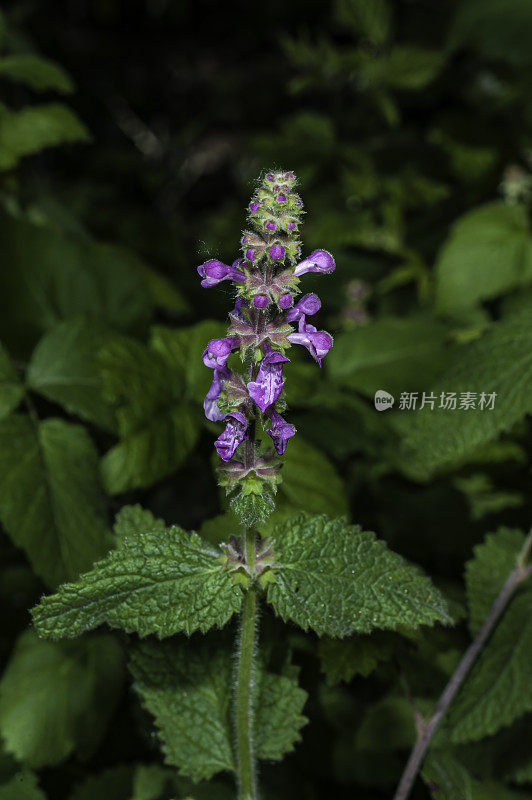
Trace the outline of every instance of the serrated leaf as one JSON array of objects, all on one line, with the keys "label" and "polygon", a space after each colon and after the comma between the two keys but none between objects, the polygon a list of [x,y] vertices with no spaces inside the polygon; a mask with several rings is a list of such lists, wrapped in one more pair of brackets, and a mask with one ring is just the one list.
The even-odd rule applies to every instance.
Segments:
[{"label": "serrated leaf", "polygon": [[501,200],[471,210],[454,223],[451,233],[439,254],[436,266],[436,305],[439,310],[454,313],[458,310],[474,307],[479,301],[492,298],[513,288],[532,282],[532,241],[527,211],[524,205],[509,205]]},{"label": "serrated leaf", "polygon": [[327,684],[331,686],[343,681],[348,682],[357,674],[366,677],[374,671],[380,662],[388,659],[393,651],[393,639],[387,634],[377,632],[369,636],[357,636],[352,638],[341,640],[323,637],[318,644],[318,653],[321,663],[321,669],[325,673]]},{"label": "serrated leaf", "polygon": [[176,470],[184,461],[197,440],[199,429],[199,412],[184,401],[184,377],[176,370],[172,370],[158,353],[136,341],[125,337],[116,337],[104,347],[99,356],[105,395],[116,409],[121,441],[107,452],[102,460],[102,473],[106,489],[113,494],[139,487],[149,486]]},{"label": "serrated leaf", "polygon": [[[427,406],[404,417],[401,426],[405,435],[404,458],[413,475],[424,479],[438,468],[454,465],[474,455],[476,450],[494,439],[501,432],[508,429],[532,410],[532,309],[526,308],[510,317],[493,324],[481,338],[462,348],[454,357],[454,364],[431,389],[438,401],[433,410]],[[457,408],[453,410],[437,407],[442,393],[456,392]],[[476,408],[458,408],[461,392],[475,393]],[[493,409],[477,407],[481,392],[496,395]]]},{"label": "serrated leaf", "polygon": [[328,357],[327,366],[332,377],[340,383],[372,397],[379,388],[398,395],[401,391],[413,391],[418,388],[426,389],[447,363],[446,355],[443,347],[447,335],[446,328],[438,322],[424,317],[384,318],[373,321],[362,327],[335,337],[334,347]]},{"label": "serrated leaf", "polygon": [[[146,708],[153,714],[167,764],[179,767],[180,773],[196,780],[207,779],[219,771],[234,771],[232,678],[234,668],[232,648],[218,637],[187,642],[169,641],[160,646],[148,641],[136,645],[132,650],[130,667],[134,678],[134,687],[141,697]],[[267,672],[259,665],[256,672],[256,690],[254,723],[256,756],[276,760],[291,750],[299,737],[299,730],[306,720],[300,713],[307,694],[298,687],[295,675],[279,675]]]},{"label": "serrated leaf", "polygon": [[0,344],[0,419],[8,415],[17,407],[25,392],[24,387],[21,382],[5,348]]},{"label": "serrated leaf", "polygon": [[46,796],[43,791],[39,788],[37,777],[34,773],[28,771],[24,771],[18,773],[8,782],[0,786],[0,800],[47,800]]},{"label": "serrated leaf", "polygon": [[296,508],[303,508],[309,513],[325,513],[331,515],[348,513],[348,505],[343,482],[332,464],[323,453],[297,435],[289,442],[286,461],[283,466],[282,475],[282,481],[278,495]]},{"label": "serrated leaf", "polygon": [[301,714],[307,698],[307,693],[298,686],[294,676],[280,675],[263,672],[258,676],[257,706],[255,712],[254,723],[255,735],[254,742],[256,755],[259,759],[276,760],[281,760],[286,753],[293,751],[296,743],[301,740],[300,729],[309,721]]},{"label": "serrated leaf", "polygon": [[85,126],[73,111],[61,104],[53,103],[44,105],[27,107],[19,111],[12,111],[4,107],[0,107],[0,170],[13,169],[22,157],[36,153],[48,147],[75,142],[88,142],[90,136]]},{"label": "serrated leaf", "polygon": [[98,478],[96,450],[85,429],[62,420],[50,418],[36,424],[27,416],[17,414],[0,421],[0,519],[16,545],[25,549],[35,571],[51,586],[75,577],[105,553],[110,543],[106,522],[105,505]]},{"label": "serrated leaf", "polygon": [[532,709],[531,653],[532,649],[532,592],[529,588],[515,597],[464,683],[450,709],[445,725],[453,743],[475,741],[491,735]]},{"label": "serrated leaf", "polygon": [[268,599],[279,616],[293,621],[305,630],[312,628],[319,635],[327,634],[334,637],[344,637],[355,631],[366,633],[375,628],[394,629],[401,625],[416,627],[438,621],[449,622],[443,598],[421,571],[396,554],[388,550],[384,542],[376,539],[374,533],[362,532],[359,526],[350,526],[342,519],[330,520],[323,516],[308,519],[300,515],[281,524],[274,531],[275,564],[273,568],[275,581],[268,585]]},{"label": "serrated leaf", "polygon": [[33,611],[34,622],[40,635],[51,638],[74,637],[103,623],[145,636],[154,632],[161,638],[183,631],[189,634],[195,630],[205,631],[214,626],[223,626],[240,607],[242,598],[240,587],[233,586],[230,571],[224,571],[219,560],[220,552],[207,546],[196,533],[188,533],[175,525],[163,531],[156,520],[152,527],[139,532],[133,526],[129,526],[131,533],[123,536],[119,549],[112,551],[88,573],[84,574],[78,582],[63,585],[56,594],[44,598]]},{"label": "serrated leaf", "polygon": [[0,57],[0,77],[6,77],[12,80],[26,84],[36,91],[42,91],[53,90],[64,93],[71,93],[74,89],[73,82],[64,69],[54,62],[44,57],[29,53],[22,53]]},{"label": "serrated leaf", "polygon": [[202,354],[210,340],[226,336],[227,326],[212,320],[205,320],[190,327],[175,329],[162,326],[154,326],[151,331],[150,345],[164,360],[172,371],[184,376],[184,384],[185,396],[202,404],[212,380],[212,371],[205,367],[202,358]]},{"label": "serrated leaf", "polygon": [[129,537],[140,538],[144,532],[148,530],[154,532],[159,531],[160,535],[164,536],[166,528],[165,522],[161,519],[157,518],[148,510],[143,508],[139,504],[128,506],[123,506],[116,516],[115,523],[113,529],[118,547],[127,544]]},{"label": "serrated leaf", "polygon": [[2,256],[6,263],[16,264],[16,269],[0,270],[0,293],[3,299],[3,312],[0,321],[1,338],[9,345],[31,347],[43,332],[53,329],[62,320],[84,314],[95,318],[121,330],[135,329],[145,323],[151,311],[151,302],[136,260],[124,248],[94,242],[48,227],[34,225],[24,220],[0,214],[0,237]]},{"label": "serrated leaf", "polygon": [[28,368],[26,378],[29,387],[53,402],[60,404],[69,412],[77,415],[107,430],[115,430],[116,424],[113,409],[103,396],[103,385],[96,357],[99,351],[111,335],[109,329],[96,320],[83,317],[78,317],[61,323],[41,339],[33,353]]},{"label": "serrated leaf", "polygon": [[517,564],[517,560],[525,540],[525,536],[520,530],[501,527],[496,533],[488,534],[483,542],[474,548],[474,558],[466,563],[466,579],[467,595],[470,617],[469,623],[471,632],[474,636],[481,627],[504,583]]},{"label": "serrated leaf", "polygon": [[121,647],[111,636],[104,634],[80,641],[56,643],[42,641],[30,630],[20,636],[0,684],[0,731],[7,748],[19,760],[34,768],[59,764],[75,751],[87,756],[95,750],[105,732],[110,717],[118,700],[123,675]]}]

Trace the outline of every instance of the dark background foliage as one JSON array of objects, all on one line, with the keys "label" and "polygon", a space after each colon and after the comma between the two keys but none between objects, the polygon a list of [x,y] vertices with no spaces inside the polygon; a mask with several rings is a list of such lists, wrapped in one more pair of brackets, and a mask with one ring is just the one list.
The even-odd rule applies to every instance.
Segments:
[{"label": "dark background foliage", "polygon": [[[528,1],[353,0],[251,3],[91,0],[41,3],[19,0],[4,3],[3,55],[38,54],[63,66],[77,88],[60,96],[58,82],[39,91],[39,68],[25,81],[0,73],[0,297],[0,337],[25,388],[2,366],[6,414],[0,425],[0,591],[4,608],[0,660],[8,669],[16,641],[29,624],[27,609],[52,585],[85,569],[101,551],[114,515],[123,504],[139,502],[166,520],[220,541],[236,526],[211,469],[214,426],[202,421],[201,398],[207,387],[200,356],[206,342],[224,321],[232,299],[224,288],[201,290],[195,266],[207,258],[236,259],[249,196],[260,173],[277,166],[296,171],[307,213],[303,236],[306,251],[326,247],[338,261],[335,275],[305,281],[324,301],[319,323],[337,339],[321,373],[295,353],[287,375],[289,413],[299,435],[289,445],[277,519],[302,507],[314,513],[344,514],[426,569],[449,598],[456,627],[378,639],[374,659],[364,639],[360,651],[319,646],[317,638],[284,628],[264,611],[264,642],[279,641],[292,650],[308,698],[303,740],[281,765],[264,765],[262,776],[269,797],[374,799],[390,797],[414,738],[409,690],[429,709],[468,642],[463,572],[476,544],[501,525],[526,529],[530,522],[530,466],[532,243],[529,226],[532,101],[532,10]],[[100,683],[114,686],[109,718],[91,744],[78,731],[90,724],[81,710],[63,754],[39,755],[40,743],[13,731],[13,715],[35,731],[35,707],[0,713],[5,748],[0,767],[6,782],[19,767],[38,769],[40,784],[51,800],[79,799],[74,788],[106,769],[115,770],[96,791],[129,800],[134,764],[161,763],[152,723],[130,688],[130,681],[115,657]],[[518,755],[516,744],[531,736],[527,704],[513,727],[452,751],[471,772],[478,798],[524,797],[531,777],[530,752]],[[401,392],[498,392],[494,410],[408,411],[398,407]],[[86,531],[64,524],[59,537],[88,541],[98,527],[106,530],[74,562],[58,568],[46,521],[61,529],[60,515],[92,517]],[[53,140],[41,119],[24,128],[15,113],[57,102],[77,115],[61,122]],[[65,442],[47,446],[41,433],[34,465],[24,466],[34,440],[27,426],[51,418],[62,420]],[[153,325],[179,332],[168,361],[153,357]],[[63,494],[31,522],[23,514],[44,492]],[[372,401],[376,389],[393,392],[394,411],[376,412]],[[61,487],[55,471],[63,469],[89,491]],[[10,477],[20,469],[23,499],[17,497]],[[28,690],[11,677],[8,690],[25,697]],[[414,797],[427,799],[430,790],[419,782]],[[79,448],[70,463],[61,448]],[[88,695],[102,703],[102,686]]]}]

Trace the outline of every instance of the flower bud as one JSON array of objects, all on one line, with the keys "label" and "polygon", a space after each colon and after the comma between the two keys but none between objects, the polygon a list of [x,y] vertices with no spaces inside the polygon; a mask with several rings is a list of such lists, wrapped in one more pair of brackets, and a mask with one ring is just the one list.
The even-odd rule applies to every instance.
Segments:
[{"label": "flower bud", "polygon": [[266,295],[262,294],[257,294],[253,299],[253,304],[255,308],[262,309],[266,308],[269,304],[269,299]]},{"label": "flower bud", "polygon": [[293,296],[289,293],[285,293],[279,298],[278,303],[279,307],[283,309],[291,308],[290,307],[293,303]]},{"label": "flower bud", "polygon": [[272,260],[280,260],[284,259],[286,251],[282,245],[276,244],[271,246],[268,250],[269,255]]}]

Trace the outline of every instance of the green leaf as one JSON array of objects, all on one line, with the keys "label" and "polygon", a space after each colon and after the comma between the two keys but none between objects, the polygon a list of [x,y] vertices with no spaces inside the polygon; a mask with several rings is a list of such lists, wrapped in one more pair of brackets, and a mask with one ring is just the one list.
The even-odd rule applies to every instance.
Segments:
[{"label": "green leaf", "polygon": [[530,47],[530,42],[532,35],[532,9],[528,0],[505,0],[504,5],[497,0],[464,0],[456,8],[453,23],[449,31],[448,46],[453,49],[469,47],[486,59],[504,62],[519,68],[531,66],[532,54]]},{"label": "green leaf", "polygon": [[13,169],[22,157],[36,153],[48,147],[68,143],[89,141],[90,137],[88,131],[76,115],[65,106],[56,103],[29,107],[16,111],[12,111],[4,107],[0,107],[0,170]]},{"label": "green leaf", "polygon": [[186,778],[179,776],[174,769],[164,767],[154,764],[137,766],[134,773],[131,800],[166,800],[167,798],[189,800],[193,797],[196,800],[234,800],[234,791],[226,785],[219,782],[196,784]]},{"label": "green leaf", "polygon": [[[412,474],[423,479],[439,468],[454,465],[474,455],[477,449],[494,439],[501,432],[508,429],[532,410],[532,309],[526,308],[510,317],[493,324],[481,338],[465,346],[455,355],[453,365],[431,389],[437,400],[433,410],[428,406],[409,415],[403,411],[405,440],[404,459]],[[438,407],[442,393],[455,392],[458,402],[455,410]],[[461,392],[475,393],[477,408],[463,409],[458,408]],[[478,403],[481,393],[496,394],[494,409],[478,409]]]},{"label": "green leaf", "polygon": [[339,22],[352,29],[357,34],[361,35],[374,45],[384,45],[390,35],[391,21],[391,10],[388,0],[339,0],[336,4],[336,14]]},{"label": "green leaf", "polygon": [[37,776],[30,771],[18,772],[8,783],[6,783],[0,786],[0,800],[46,800],[46,796],[42,790],[38,787]]},{"label": "green leaf", "polygon": [[432,319],[421,317],[384,318],[373,321],[362,327],[335,337],[334,347],[328,357],[328,366],[331,376],[340,383],[372,397],[379,388],[396,395],[405,390],[426,389],[446,364],[446,356],[443,346],[447,334],[444,326]]},{"label": "green leaf", "polygon": [[508,577],[517,564],[517,560],[525,540],[524,534],[520,530],[501,527],[496,533],[488,534],[483,542],[474,548],[474,558],[466,563],[466,579],[467,595],[470,617],[470,629],[473,636],[477,633],[488,614],[492,605]]},{"label": "green leaf", "polygon": [[318,643],[318,653],[321,663],[321,669],[325,673],[327,683],[330,687],[343,681],[348,682],[357,674],[366,677],[376,669],[380,662],[389,659],[393,652],[393,639],[385,633],[377,632],[369,636],[357,636],[352,638],[341,640],[324,637]]},{"label": "green leaf", "polygon": [[401,625],[416,627],[438,621],[449,622],[443,598],[421,571],[387,549],[385,543],[376,539],[373,533],[362,532],[359,526],[349,526],[341,519],[329,520],[324,516],[307,519],[301,515],[281,524],[274,532],[275,563],[273,567],[275,582],[268,584],[268,599],[278,616],[295,622],[304,629],[312,628],[319,635],[327,634],[336,637],[344,637],[355,631],[366,633],[375,628],[396,628]]},{"label": "green leaf", "polygon": [[64,760],[75,751],[87,757],[95,750],[102,738],[119,696],[123,676],[121,647],[109,634],[102,634],[82,641],[57,643],[41,641],[32,631],[26,631],[19,639],[0,683],[0,731],[7,748],[19,760],[34,768],[55,765]]},{"label": "green leaf", "polygon": [[[207,779],[219,771],[234,770],[233,733],[232,680],[234,668],[232,649],[217,637],[215,642],[211,638],[184,642],[169,641],[160,646],[147,640],[132,649],[130,666],[134,679],[134,686],[148,711],[153,714],[167,764],[179,767],[180,774],[190,776],[194,780]],[[301,712],[307,694],[298,687],[295,675],[279,675],[267,672],[260,666],[256,673],[255,732],[255,747],[257,757],[278,760],[300,739],[299,730],[306,721]]]},{"label": "green leaf", "polygon": [[105,553],[110,542],[106,524],[105,505],[98,478],[96,450],[85,429],[62,420],[51,418],[34,424],[29,417],[19,414],[0,421],[0,519],[16,545],[25,549],[35,571],[51,586],[75,577]]},{"label": "green leaf", "polygon": [[190,305],[171,280],[153,268],[139,262],[139,266],[151,296],[154,305],[176,313],[183,314],[190,312]]},{"label": "green leaf", "polygon": [[481,782],[475,779],[459,761],[450,754],[435,751],[429,754],[425,760],[421,774],[433,797],[443,800],[525,800],[522,794],[515,792],[496,782]]},{"label": "green leaf", "polygon": [[103,385],[96,357],[99,351],[110,336],[109,329],[94,319],[79,317],[61,323],[41,339],[33,353],[28,368],[26,379],[29,387],[53,402],[60,404],[69,412],[77,415],[107,430],[115,430],[116,423],[111,405],[103,398]]},{"label": "green leaf", "polygon": [[279,496],[297,508],[303,508],[309,513],[343,514],[348,512],[348,505],[343,482],[329,460],[316,448],[298,436],[290,440],[287,453],[287,458],[282,471],[282,482],[280,488]]},{"label": "green leaf", "polygon": [[0,59],[0,77],[6,77],[12,80],[26,84],[36,91],[44,91],[53,90],[64,93],[71,93],[75,88],[69,75],[56,63],[46,58],[29,53],[5,56]]},{"label": "green leaf", "polygon": [[199,411],[183,401],[184,377],[178,370],[172,370],[157,352],[132,339],[118,336],[103,348],[99,357],[103,380],[105,397],[115,406],[121,441],[106,453],[102,461],[102,475],[107,491],[113,494],[133,488],[148,486],[172,473],[183,463],[195,444],[199,433]]},{"label": "green leaf", "polygon": [[451,234],[439,254],[436,266],[436,306],[441,311],[455,313],[459,310],[473,307],[480,301],[495,297],[509,290],[532,282],[532,242],[526,206],[520,205],[509,205],[500,200],[474,209],[468,212],[454,223]]},{"label": "green leaf", "polygon": [[[188,634],[195,630],[205,631],[214,626],[223,626],[240,607],[242,598],[240,587],[233,586],[230,572],[224,570],[219,559],[221,552],[206,545],[196,533],[188,533],[175,525],[163,531],[157,520],[148,528],[141,531],[121,516],[118,523],[121,540],[119,549],[112,551],[78,582],[63,585],[56,594],[44,598],[33,611],[34,621],[40,635],[51,638],[72,637],[103,623],[145,636],[154,632],[161,638],[183,630]],[[130,532],[124,535],[125,526]]]},{"label": "green leaf", "polygon": [[134,329],[146,322],[151,310],[151,302],[135,259],[123,248],[93,242],[47,227],[40,227],[0,213],[0,237],[2,244],[2,255],[7,263],[16,264],[16,269],[0,270],[0,290],[4,308],[0,323],[1,336],[6,343],[13,342],[19,349],[22,343],[32,346],[42,333],[52,329],[62,320],[83,314],[96,318],[122,330]]},{"label": "green leaf", "polygon": [[532,650],[532,593],[530,589],[515,597],[461,688],[449,711],[445,727],[450,733],[451,741],[455,743],[475,741],[491,735],[532,709],[532,683],[530,679],[530,654]]},{"label": "green leaf", "polygon": [[211,339],[223,337],[226,333],[227,326],[213,320],[205,320],[190,327],[176,329],[160,326],[154,326],[151,331],[150,345],[164,360],[171,370],[176,372],[184,377],[185,396],[198,402],[202,403],[212,380],[212,371],[203,365],[202,354]]},{"label": "green leaf", "polygon": [[77,786],[69,797],[69,800],[109,800],[130,800],[132,789],[133,771],[131,767],[127,766],[119,766],[106,770],[98,775],[91,775],[82,783]]},{"label": "green leaf", "polygon": [[140,539],[145,531],[159,532],[161,536],[164,536],[166,529],[165,522],[161,519],[155,518],[151,512],[138,504],[122,507],[116,516],[115,523],[113,529],[116,539],[117,546],[120,547],[128,541],[129,537]]},{"label": "green leaf", "polygon": [[0,420],[8,415],[17,407],[25,392],[22,384],[19,379],[15,369],[12,364],[8,354],[0,342]]}]

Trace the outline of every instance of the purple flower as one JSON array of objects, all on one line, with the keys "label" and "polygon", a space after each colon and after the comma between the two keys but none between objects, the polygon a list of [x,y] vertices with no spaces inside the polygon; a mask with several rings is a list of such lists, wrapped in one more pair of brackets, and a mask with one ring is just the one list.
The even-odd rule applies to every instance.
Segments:
[{"label": "purple flower", "polygon": [[286,250],[282,245],[272,245],[268,251],[270,256],[272,260],[279,260],[284,259]]},{"label": "purple flower", "polygon": [[296,434],[295,426],[286,422],[280,414],[274,410],[270,410],[270,415],[271,427],[266,429],[266,432],[271,436],[276,451],[278,455],[283,455],[286,449],[288,439]]},{"label": "purple flower", "polygon": [[229,461],[241,442],[250,438],[246,435],[247,423],[246,416],[238,411],[227,413],[227,423],[225,429],[215,442],[215,446],[220,458],[224,461]]},{"label": "purple flower", "polygon": [[269,347],[260,364],[259,371],[255,381],[247,384],[249,395],[263,412],[278,399],[284,385],[282,370],[282,363],[290,361],[287,357]]},{"label": "purple flower", "polygon": [[276,230],[277,226],[276,222],[273,220],[268,220],[265,224],[265,229],[273,232],[274,231]]},{"label": "purple flower", "polygon": [[278,302],[278,305],[283,309],[289,308],[293,303],[293,298],[291,294],[290,293],[286,293],[282,295],[281,295]]},{"label": "purple flower", "polygon": [[288,335],[287,338],[292,344],[300,344],[306,347],[311,355],[318,363],[321,368],[321,361],[333,345],[333,339],[331,335],[324,331],[319,331],[313,326],[306,323],[304,315],[299,319],[299,328],[297,333],[295,332]]},{"label": "purple flower", "polygon": [[266,295],[262,294],[257,294],[253,299],[253,304],[255,308],[262,309],[266,308],[269,304],[269,299]]},{"label": "purple flower", "polygon": [[321,302],[318,296],[314,292],[303,296],[296,305],[287,312],[286,317],[286,322],[292,322],[297,321],[304,315],[314,315],[321,307]]},{"label": "purple flower", "polygon": [[220,421],[224,419],[226,415],[220,410],[217,404],[220,394],[223,388],[223,381],[229,378],[230,372],[226,367],[219,370],[215,368],[213,375],[211,386],[204,400],[204,406],[205,416],[210,420],[214,422]]},{"label": "purple flower", "polygon": [[234,309],[230,312],[231,316],[235,317],[239,320],[244,322],[245,318],[242,308],[249,308],[249,303],[247,299],[239,295],[238,294],[235,300],[235,305]]},{"label": "purple flower", "polygon": [[286,203],[287,199],[286,195],[284,194],[279,194],[278,196],[277,194],[276,201],[279,203]]},{"label": "purple flower", "polygon": [[230,353],[239,346],[240,342],[238,335],[224,338],[211,340],[203,353],[203,361],[206,366],[218,370],[225,367]]},{"label": "purple flower", "polygon": [[297,277],[308,272],[321,273],[328,274],[333,272],[335,268],[335,261],[331,254],[323,250],[316,250],[311,253],[311,255],[297,265],[294,270],[294,275]]},{"label": "purple flower", "polygon": [[253,262],[255,257],[255,250],[251,247],[246,249],[246,251],[245,255],[247,260]]},{"label": "purple flower", "polygon": [[249,208],[251,212],[251,213],[255,213],[258,209],[259,207],[259,203],[255,201],[253,201],[249,204]]},{"label": "purple flower", "polygon": [[233,266],[226,265],[216,259],[212,259],[197,267],[198,274],[202,277],[201,286],[207,288],[215,285],[225,280],[232,280],[236,282],[243,282],[245,278],[244,274],[235,267],[236,261]]},{"label": "purple flower", "polygon": [[287,230],[291,231],[295,229],[296,227],[296,222],[292,220],[291,220],[287,222]]}]

